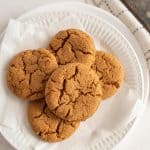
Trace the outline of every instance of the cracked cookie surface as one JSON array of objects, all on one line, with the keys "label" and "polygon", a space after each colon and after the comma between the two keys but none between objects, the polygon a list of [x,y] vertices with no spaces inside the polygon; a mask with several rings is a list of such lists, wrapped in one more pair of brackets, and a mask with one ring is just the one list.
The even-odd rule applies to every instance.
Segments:
[{"label": "cracked cookie surface", "polygon": [[57,61],[59,65],[64,65],[68,63],[79,62],[79,63],[83,63],[90,66],[94,63],[95,59],[95,52],[96,52],[94,43],[90,36],[86,33],[80,30],[76,29],[67,29],[69,30],[64,30],[57,33],[56,35],[49,44],[50,50],[56,57]]},{"label": "cracked cookie surface", "polygon": [[94,114],[98,107],[100,102],[102,93],[101,88],[101,83],[100,85],[99,79],[95,72],[89,67],[83,64],[79,63],[71,63],[73,64],[69,64],[62,66],[61,66],[54,71],[48,81],[46,85],[45,94],[46,98],[46,102],[50,110],[57,116],[65,120],[72,121],[78,121],[85,120]]},{"label": "cracked cookie surface", "polygon": [[38,49],[36,50],[27,50],[23,52],[20,53],[13,58],[8,67],[7,78],[8,85],[11,90],[12,90],[14,94],[23,99],[32,100],[36,100],[44,97],[45,84],[53,70],[57,68],[58,67],[56,59],[54,55],[47,50],[45,49]]},{"label": "cracked cookie surface", "polygon": [[102,84],[102,88],[103,94],[102,98],[105,99],[115,94],[116,92],[119,88],[124,78],[124,70],[123,66],[119,60],[113,55],[110,53],[101,51],[97,51],[96,53],[96,57],[94,65],[92,67],[96,72],[99,77],[100,80]]},{"label": "cracked cookie surface", "polygon": [[49,142],[56,142],[61,141],[71,136],[75,131],[78,127],[79,126],[79,122],[71,122],[65,121],[57,117],[50,112],[44,100],[38,101],[40,100],[36,101],[30,102],[28,109],[28,118],[34,132],[42,139]]}]

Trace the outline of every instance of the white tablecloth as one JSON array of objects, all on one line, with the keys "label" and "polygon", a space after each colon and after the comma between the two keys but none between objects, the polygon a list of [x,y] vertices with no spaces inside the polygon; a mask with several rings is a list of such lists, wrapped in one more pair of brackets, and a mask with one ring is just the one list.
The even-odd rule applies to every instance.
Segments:
[{"label": "white tablecloth", "polygon": [[[146,108],[145,112],[143,116],[139,121],[134,129],[127,135],[123,141],[114,148],[114,150],[150,150],[150,101],[149,101]],[[7,24],[9,19],[18,17],[19,15],[30,9],[46,4],[51,2],[62,1],[63,0],[24,0],[0,0],[0,33],[1,33]],[[14,148],[8,144],[8,143],[0,134],[0,150],[14,150]],[[86,0],[76,0],[77,1],[84,2]],[[69,1],[75,1],[75,0],[67,0]],[[95,2],[99,0],[94,0]]]}]

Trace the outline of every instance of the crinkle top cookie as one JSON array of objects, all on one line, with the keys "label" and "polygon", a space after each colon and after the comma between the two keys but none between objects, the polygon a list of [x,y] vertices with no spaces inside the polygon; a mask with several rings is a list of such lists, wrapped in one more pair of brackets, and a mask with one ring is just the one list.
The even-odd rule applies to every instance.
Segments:
[{"label": "crinkle top cookie", "polygon": [[102,84],[102,88],[103,94],[102,98],[105,99],[115,94],[116,92],[119,88],[124,78],[124,70],[123,66],[119,60],[113,55],[110,53],[101,51],[97,51],[96,53],[96,57],[94,65],[92,67],[96,72],[99,77],[100,80]]},{"label": "crinkle top cookie", "polygon": [[79,122],[68,122],[61,119],[57,117],[49,111],[49,110],[45,102],[45,100],[42,100],[38,101],[34,101],[29,103],[28,112],[28,118],[34,132],[42,139],[49,142],[56,142],[61,141],[71,136],[75,131],[78,127],[79,126]]},{"label": "crinkle top cookie", "polygon": [[49,45],[50,49],[51,52],[55,55],[59,65],[64,65],[68,63],[79,62],[79,63],[83,63],[90,66],[94,63],[95,59],[95,52],[96,52],[94,43],[91,37],[86,33],[80,30],[76,29],[67,29],[69,30],[64,30],[57,33],[51,41]]},{"label": "crinkle top cookie", "polygon": [[56,115],[61,118],[65,120],[72,121],[78,121],[85,120],[89,117],[92,116],[97,109],[99,105],[101,98],[102,94],[101,85],[99,81],[99,79],[95,72],[89,67],[83,64],[77,63],[71,63],[73,64],[69,64],[61,66],[54,71],[51,76],[46,85],[45,94],[46,98],[46,102],[50,110]]},{"label": "crinkle top cookie", "polygon": [[36,50],[27,50],[23,52],[20,53],[13,58],[9,65],[7,75],[7,80],[9,88],[13,91],[14,94],[23,99],[32,100],[36,100],[44,97],[44,93],[46,81],[47,81],[50,75],[57,67],[58,66],[57,63],[55,56],[47,50],[45,49],[38,49]]}]

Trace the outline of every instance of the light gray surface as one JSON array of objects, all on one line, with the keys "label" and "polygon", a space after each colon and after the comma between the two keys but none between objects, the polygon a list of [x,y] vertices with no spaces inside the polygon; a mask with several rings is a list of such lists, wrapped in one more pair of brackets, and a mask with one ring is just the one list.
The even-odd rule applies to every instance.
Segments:
[{"label": "light gray surface", "polygon": [[139,17],[142,22],[142,24],[145,24],[149,30],[150,32],[150,1],[148,0],[121,0],[124,1],[128,6],[128,8],[129,6],[131,10]]},{"label": "light gray surface", "polygon": [[[149,135],[150,127],[150,106],[150,102],[148,102],[146,111],[145,112],[143,116],[140,120],[135,129],[130,132],[126,137],[115,149],[116,150],[149,150],[150,148],[150,133]],[[34,8],[38,6],[46,4],[50,2],[54,2],[53,0],[30,0],[25,0],[27,1],[21,0],[12,0],[14,1],[6,0],[0,0],[0,31],[1,33],[10,18],[15,18],[19,16],[21,14],[29,9]],[[0,135],[0,150],[13,150],[13,149]],[[57,1],[62,1],[60,0],[55,0],[55,2]],[[82,0],[75,0],[78,1],[84,1]],[[69,1],[71,0],[67,0]]]}]

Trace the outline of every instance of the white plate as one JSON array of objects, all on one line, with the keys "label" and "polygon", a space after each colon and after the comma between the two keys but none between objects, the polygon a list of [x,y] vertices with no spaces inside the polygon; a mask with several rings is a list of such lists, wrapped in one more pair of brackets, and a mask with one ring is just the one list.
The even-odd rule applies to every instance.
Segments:
[{"label": "white plate", "polygon": [[[69,14],[73,14],[77,15],[86,31],[90,33],[96,39],[100,39],[102,46],[116,55],[120,58],[124,65],[128,75],[126,79],[131,87],[133,87],[139,94],[142,103],[145,104],[147,99],[149,89],[148,80],[148,71],[143,54],[140,48],[136,42],[134,38],[128,29],[117,19],[110,14],[100,9],[94,7],[79,3],[62,3],[64,4],[57,3],[59,4],[54,4],[41,7],[27,13],[18,18],[21,21],[25,23],[34,23],[40,26],[47,26],[51,22],[56,19],[60,20]],[[107,137],[101,139],[96,143],[90,146],[90,149],[96,150],[97,149],[110,149],[118,143],[119,143],[122,138],[127,134],[141,113],[137,113],[137,116],[132,120],[126,124],[122,127],[112,132],[112,134]],[[0,130],[3,135],[15,148],[20,149],[25,149],[25,145],[28,143],[20,136],[20,131],[13,133],[14,131],[4,127],[1,127]],[[103,30],[103,27],[107,28],[109,30]],[[141,112],[145,107],[138,111]]]}]

